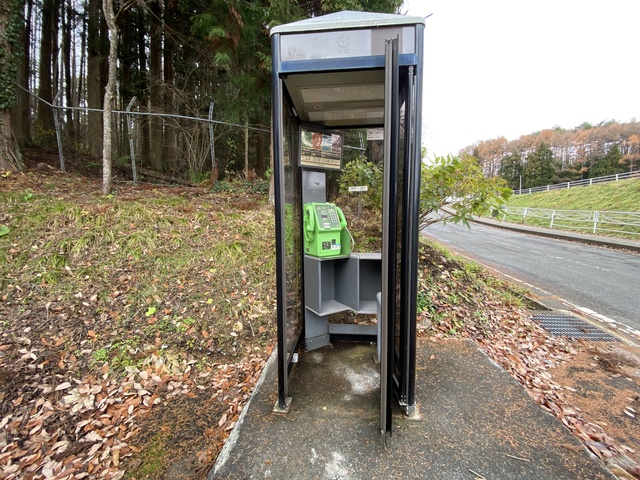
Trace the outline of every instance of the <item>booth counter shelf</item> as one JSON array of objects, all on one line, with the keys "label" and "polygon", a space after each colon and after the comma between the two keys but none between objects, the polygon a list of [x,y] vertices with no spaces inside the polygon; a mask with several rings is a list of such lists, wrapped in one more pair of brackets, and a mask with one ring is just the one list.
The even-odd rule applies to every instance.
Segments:
[{"label": "booth counter shelf", "polygon": [[305,255],[304,262],[305,288],[305,307],[320,317],[348,310],[363,314],[375,314],[377,310],[376,294],[381,291],[381,284],[382,262],[380,253],[353,253],[348,256],[340,256],[328,258],[321,258]]}]

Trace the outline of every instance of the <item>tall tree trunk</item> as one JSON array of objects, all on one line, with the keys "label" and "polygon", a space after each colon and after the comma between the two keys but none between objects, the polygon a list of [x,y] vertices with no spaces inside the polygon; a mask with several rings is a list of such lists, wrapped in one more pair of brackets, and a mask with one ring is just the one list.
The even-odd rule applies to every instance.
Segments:
[{"label": "tall tree trunk", "polygon": [[112,110],[115,93],[116,79],[116,69],[118,45],[118,31],[113,6],[113,0],[103,0],[103,10],[109,34],[110,45],[108,59],[108,81],[105,89],[103,119],[104,128],[103,135],[103,176],[102,193],[106,195],[110,194],[112,190],[112,176],[111,172],[112,160]]},{"label": "tall tree trunk", "polygon": [[265,159],[264,150],[265,146],[264,137],[264,132],[257,132],[257,141],[256,154],[257,158],[256,163],[256,172],[259,177],[263,179],[265,172]]},{"label": "tall tree trunk", "polygon": [[15,56],[18,52],[19,46],[16,40],[20,33],[19,17],[19,10],[20,4],[14,1],[10,2],[0,2],[0,64],[4,70],[0,78],[0,172],[17,170],[21,168],[17,143],[13,135],[11,125],[11,107],[16,99],[14,81],[17,77],[19,64]]},{"label": "tall tree trunk", "polygon": [[135,62],[136,58],[131,54],[131,34],[133,29],[131,16],[125,16],[119,24],[120,38],[119,42],[121,47],[120,62],[121,62],[120,75],[120,81],[119,98],[120,102],[119,109],[124,110],[128,104],[130,100],[134,95],[134,88],[133,80],[135,72]]},{"label": "tall tree trunk", "polygon": [[[87,102],[89,109],[98,109],[102,108],[103,92],[101,86],[101,50],[100,45],[101,41],[100,36],[100,0],[88,0],[88,8],[89,12],[87,37],[88,41],[87,48]],[[89,153],[93,156],[97,158],[102,155],[102,135],[103,131],[102,116],[99,112],[89,111],[88,116],[88,129]]]},{"label": "tall tree trunk", "polygon": [[[63,14],[62,18],[64,19],[63,42],[63,61],[65,82],[64,87],[67,106],[73,106],[72,91],[72,86],[73,78],[71,72],[71,35],[73,19],[71,2],[68,0],[63,3]],[[73,111],[70,109],[66,109],[66,121],[69,133],[73,138]]]},{"label": "tall tree trunk", "polygon": [[40,48],[38,95],[44,102],[38,102],[37,115],[38,121],[45,136],[45,143],[53,143],[54,129],[53,110],[47,103],[51,104],[53,100],[52,87],[52,64],[53,48],[57,43],[53,37],[54,28],[53,23],[55,16],[55,4],[54,0],[43,0],[42,7],[42,30]]},{"label": "tall tree trunk", "polygon": [[62,78],[59,60],[59,48],[58,50],[61,6],[64,2],[64,0],[53,0],[53,12],[51,40],[52,42],[51,56],[52,74],[52,92],[54,96],[62,87]]},{"label": "tall tree trunk", "polygon": [[[79,73],[73,77],[77,79],[77,85],[75,93],[75,105],[79,105],[87,99],[85,83],[84,84],[87,54],[85,56],[87,32],[87,24],[88,24],[85,14],[82,17],[82,31],[81,35],[80,58]],[[80,132],[80,112],[77,111],[74,118],[75,124],[74,132]],[[83,135],[79,135],[79,138],[83,138]],[[76,49],[74,49],[74,57],[75,55]],[[77,62],[74,61],[74,67]],[[84,143],[86,147],[86,141]]]},{"label": "tall tree trunk", "polygon": [[[164,80],[164,111],[167,113],[174,113],[174,68],[173,64],[174,44],[172,34],[175,22],[174,23],[175,13],[172,1],[166,1],[164,15],[164,50],[163,54],[164,62],[163,68]],[[176,133],[175,122],[170,122],[167,126],[165,132],[165,147],[167,162],[171,170],[175,172],[177,165],[177,156]]]},{"label": "tall tree trunk", "polygon": [[19,68],[17,81],[18,87],[16,92],[17,96],[16,104],[12,108],[11,117],[12,127],[18,146],[23,147],[31,143],[31,121],[29,91],[29,73],[31,25],[32,0],[26,0],[25,4],[26,10],[24,21],[24,26],[21,31],[20,42],[23,47],[21,62]]},{"label": "tall tree trunk", "polygon": [[8,108],[0,110],[0,172],[11,171],[18,171],[21,167],[20,155],[17,143],[13,134],[11,126],[11,109]]},{"label": "tall tree trunk", "polygon": [[137,27],[138,39],[137,37],[138,46],[139,64],[138,62],[139,72],[139,76],[143,84],[146,85],[147,69],[147,61],[145,37],[146,33],[145,10],[144,8],[137,8]]},{"label": "tall tree trunk", "polygon": [[244,154],[245,158],[244,163],[244,171],[245,179],[250,179],[249,172],[249,137],[248,120],[245,120],[244,137]]},{"label": "tall tree trunk", "polygon": [[[139,91],[146,91],[148,86],[146,44],[145,39],[146,33],[145,8],[137,8],[137,21],[138,65]],[[139,121],[140,143],[139,154],[141,165],[149,165],[149,125],[148,121]],[[145,101],[141,97],[139,100],[142,102]]]},{"label": "tall tree trunk", "polygon": [[100,70],[101,92],[103,96],[108,82],[109,68],[110,41],[109,38],[109,29],[103,12],[100,17]]},{"label": "tall tree trunk", "polygon": [[[162,33],[161,10],[159,3],[155,2],[150,5],[151,15],[151,25],[149,59],[150,64],[149,89],[149,108],[152,113],[160,113],[163,107],[162,86]],[[155,116],[149,118],[150,124],[150,164],[153,169],[160,172],[163,164],[162,159],[163,149],[162,118]]]}]

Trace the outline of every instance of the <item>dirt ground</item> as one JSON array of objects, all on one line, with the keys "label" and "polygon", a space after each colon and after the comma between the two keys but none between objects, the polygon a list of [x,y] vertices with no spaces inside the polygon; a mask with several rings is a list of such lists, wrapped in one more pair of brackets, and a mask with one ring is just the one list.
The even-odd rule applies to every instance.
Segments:
[{"label": "dirt ground", "polygon": [[582,345],[580,351],[569,361],[555,368],[551,372],[553,379],[562,389],[562,394],[567,404],[583,414],[585,419],[601,427],[617,444],[622,454],[628,457],[636,463],[640,463],[640,347],[619,343],[599,343],[588,345]]}]

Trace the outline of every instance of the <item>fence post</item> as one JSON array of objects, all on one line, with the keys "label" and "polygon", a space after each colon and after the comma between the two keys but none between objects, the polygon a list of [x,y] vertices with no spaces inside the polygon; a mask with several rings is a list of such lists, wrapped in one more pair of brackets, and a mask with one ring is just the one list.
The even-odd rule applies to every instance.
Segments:
[{"label": "fence post", "polygon": [[619,174],[616,174],[615,176],[615,180],[618,181],[619,179]]},{"label": "fence post", "polygon": [[211,101],[208,115],[209,125],[209,132],[210,146],[212,171],[211,175],[212,175],[211,181],[216,181],[215,175],[216,169],[215,142],[214,144],[214,131],[213,116],[214,102]]},{"label": "fence post", "polygon": [[61,95],[61,90],[58,90],[55,97],[53,101],[53,112],[54,122],[56,133],[56,138],[57,142],[60,161],[61,171],[65,172],[65,166],[64,155],[62,145],[62,139],[60,123],[58,115],[58,108],[59,110],[58,101]]},{"label": "fence post", "polygon": [[593,233],[596,234],[597,232],[597,225],[599,218],[599,213],[598,211],[594,211],[594,216]]},{"label": "fence post", "polygon": [[244,169],[245,179],[249,179],[249,138],[248,119],[245,119],[244,138],[244,146],[245,154]]},{"label": "fence post", "polygon": [[593,182],[592,183],[593,179],[591,177],[589,180],[589,185],[591,186]]},{"label": "fence post", "polygon": [[126,115],[128,127],[128,132],[130,153],[130,157],[132,172],[132,177],[134,186],[137,186],[138,181],[137,172],[136,158],[134,144],[134,121],[133,116],[131,113],[131,109],[133,105],[136,100],[136,96],[133,96],[128,105],[126,109]]},{"label": "fence post", "polygon": [[550,227],[548,228],[553,228],[555,216],[556,215],[556,211],[554,210],[552,210],[551,216]]},{"label": "fence post", "polygon": [[570,187],[570,183],[572,182],[567,182],[567,187],[569,190]]},{"label": "fence post", "polygon": [[524,207],[522,220],[522,224],[524,224],[526,220],[527,210],[528,212],[528,207]]}]

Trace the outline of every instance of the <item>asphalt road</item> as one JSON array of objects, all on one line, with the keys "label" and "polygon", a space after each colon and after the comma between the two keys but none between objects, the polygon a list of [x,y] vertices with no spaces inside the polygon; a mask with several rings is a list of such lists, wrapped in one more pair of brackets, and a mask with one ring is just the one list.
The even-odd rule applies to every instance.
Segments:
[{"label": "asphalt road", "polygon": [[423,235],[433,238],[451,249],[523,282],[538,288],[576,307],[587,308],[640,332],[640,255],[499,229],[473,223],[470,230],[462,225],[449,224],[445,225],[438,223],[423,229]]}]

